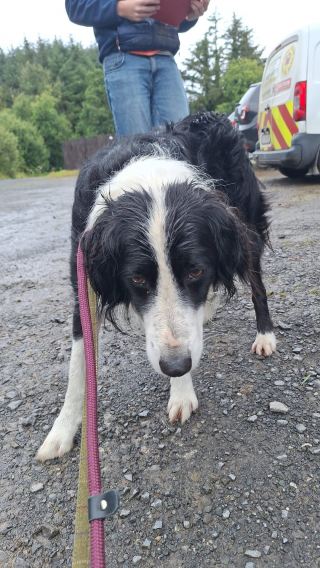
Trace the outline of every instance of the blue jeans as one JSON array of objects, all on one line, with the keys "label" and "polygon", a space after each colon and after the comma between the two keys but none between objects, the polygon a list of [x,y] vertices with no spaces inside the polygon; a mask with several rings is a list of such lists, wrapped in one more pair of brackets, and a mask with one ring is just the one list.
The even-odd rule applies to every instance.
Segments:
[{"label": "blue jeans", "polygon": [[167,122],[180,120],[189,114],[189,106],[180,72],[172,55],[139,56],[127,53],[115,53],[105,57],[103,64],[104,76],[108,102],[113,115],[117,137],[148,132],[152,127],[162,125]]}]

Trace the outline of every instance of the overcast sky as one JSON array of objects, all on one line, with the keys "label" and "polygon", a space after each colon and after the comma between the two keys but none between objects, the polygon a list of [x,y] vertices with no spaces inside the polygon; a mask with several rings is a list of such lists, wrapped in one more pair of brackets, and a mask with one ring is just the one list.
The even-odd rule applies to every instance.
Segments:
[{"label": "overcast sky", "polygon": [[[255,42],[265,48],[265,57],[280,42],[282,38],[296,29],[311,24],[320,23],[318,0],[290,0],[266,0],[262,2],[243,0],[239,2],[235,0],[212,0],[208,11],[209,15],[217,8],[222,18],[221,31],[227,26],[231,19],[233,11],[243,19],[243,23],[254,30]],[[82,42],[85,46],[95,41],[92,29],[72,24],[65,13],[64,0],[1,0],[0,17],[0,47],[5,50],[20,45],[25,37],[32,43],[39,37],[51,40],[56,36],[67,41],[70,34],[78,41]],[[201,17],[194,28],[185,34],[180,34],[181,44],[181,49],[177,59],[179,63],[188,57],[190,48],[202,37],[207,28],[206,17]]]}]

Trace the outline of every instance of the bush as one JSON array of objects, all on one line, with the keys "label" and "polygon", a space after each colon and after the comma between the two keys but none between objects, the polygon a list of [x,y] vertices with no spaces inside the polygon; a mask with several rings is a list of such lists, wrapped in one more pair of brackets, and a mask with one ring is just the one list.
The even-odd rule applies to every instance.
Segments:
[{"label": "bush", "polygon": [[61,169],[64,165],[63,160],[62,149],[61,142],[71,138],[72,132],[71,125],[67,118],[63,115],[58,114],[56,107],[56,100],[53,96],[46,92],[43,92],[32,104],[32,115],[31,120],[41,134],[44,140],[46,146],[49,151],[49,163],[50,169]]},{"label": "bush", "polygon": [[1,173],[10,177],[15,177],[18,168],[19,162],[18,141],[15,135],[7,130],[1,125],[0,128],[0,171]]},{"label": "bush", "polygon": [[29,170],[47,172],[49,168],[49,152],[45,145],[43,138],[34,125],[29,122],[23,121],[16,117],[12,110],[5,109],[0,114],[0,122],[7,130],[15,135],[17,139],[20,159],[19,169],[22,171],[27,171]]}]

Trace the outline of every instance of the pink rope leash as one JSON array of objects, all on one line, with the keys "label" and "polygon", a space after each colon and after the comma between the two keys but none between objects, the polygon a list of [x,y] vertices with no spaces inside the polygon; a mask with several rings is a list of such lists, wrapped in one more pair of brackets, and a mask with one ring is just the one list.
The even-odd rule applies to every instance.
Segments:
[{"label": "pink rope leash", "polygon": [[[84,266],[83,252],[79,244],[77,259],[78,295],[79,301],[81,322],[83,334],[86,369],[87,411],[87,441],[88,463],[89,501],[90,543],[90,568],[105,568],[105,555],[103,519],[107,516],[115,513],[119,506],[119,496],[116,490],[110,490],[108,493],[101,495],[101,481],[99,457],[97,422],[97,386],[96,365],[92,325],[88,295],[87,276]],[[96,495],[97,499],[90,499]]]}]

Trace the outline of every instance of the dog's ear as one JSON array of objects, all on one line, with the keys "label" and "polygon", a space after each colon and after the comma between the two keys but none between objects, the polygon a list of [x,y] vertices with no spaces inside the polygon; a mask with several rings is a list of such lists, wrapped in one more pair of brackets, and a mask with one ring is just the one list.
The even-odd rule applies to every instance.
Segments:
[{"label": "dog's ear", "polygon": [[92,287],[101,300],[102,307],[107,306],[107,316],[109,320],[113,322],[112,313],[113,309],[121,303],[126,303],[126,293],[120,278],[119,277],[119,271],[121,263],[122,250],[121,239],[121,231],[117,231],[117,220],[111,216],[109,209],[100,215],[93,228],[84,233],[81,240],[81,246],[84,256],[84,264]]},{"label": "dog's ear", "polygon": [[235,277],[237,276],[243,281],[247,283],[251,282],[251,264],[250,257],[249,238],[247,226],[240,220],[237,214],[237,210],[222,203],[217,203],[215,196],[210,204],[210,199],[206,213],[213,251],[211,256],[214,270],[214,286],[224,285],[229,297],[233,296],[236,290],[235,283]]}]

